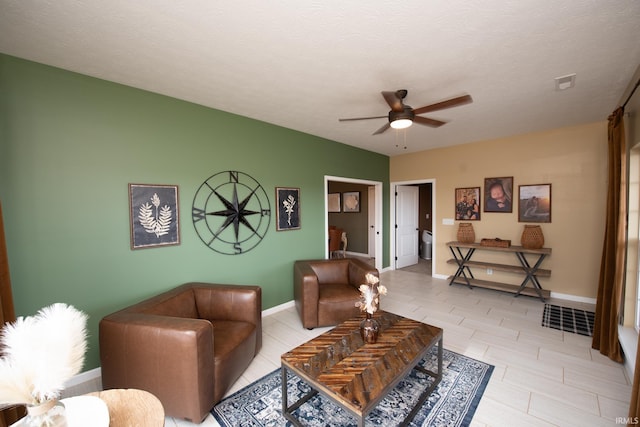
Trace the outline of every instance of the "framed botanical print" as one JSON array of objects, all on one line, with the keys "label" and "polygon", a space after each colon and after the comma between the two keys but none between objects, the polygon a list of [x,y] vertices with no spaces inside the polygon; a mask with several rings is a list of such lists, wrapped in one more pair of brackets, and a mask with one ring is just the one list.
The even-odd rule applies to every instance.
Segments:
[{"label": "framed botanical print", "polygon": [[136,249],[172,245],[180,244],[178,201],[178,185],[129,184],[130,220],[131,248]]},{"label": "framed botanical print", "polygon": [[277,187],[276,192],[277,208],[276,212],[277,216],[276,223],[276,227],[277,231],[292,230],[296,230],[301,228],[300,213],[300,188],[293,188]]},{"label": "framed botanical print", "polygon": [[455,220],[481,220],[480,206],[481,202],[480,193],[480,187],[471,187],[467,188],[455,188]]},{"label": "framed botanical print", "polygon": [[520,185],[518,203],[519,209],[518,218],[519,222],[551,223],[551,184],[537,184],[535,185]]},{"label": "framed botanical print", "polygon": [[513,189],[513,177],[499,177],[497,178],[485,178],[484,187],[484,212],[504,212],[511,213],[512,211]]}]

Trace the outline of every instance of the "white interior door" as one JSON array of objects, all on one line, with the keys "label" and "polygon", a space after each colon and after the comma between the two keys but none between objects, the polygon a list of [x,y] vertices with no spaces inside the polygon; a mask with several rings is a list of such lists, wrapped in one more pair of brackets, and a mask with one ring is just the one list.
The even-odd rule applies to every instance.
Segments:
[{"label": "white interior door", "polygon": [[396,186],[396,268],[401,268],[416,264],[418,263],[419,229],[418,230],[419,194],[419,188],[416,186]]},{"label": "white interior door", "polygon": [[375,195],[375,186],[369,186],[368,189],[368,256],[371,258],[375,258],[375,245],[376,229],[375,225],[376,215],[375,208],[376,204]]}]

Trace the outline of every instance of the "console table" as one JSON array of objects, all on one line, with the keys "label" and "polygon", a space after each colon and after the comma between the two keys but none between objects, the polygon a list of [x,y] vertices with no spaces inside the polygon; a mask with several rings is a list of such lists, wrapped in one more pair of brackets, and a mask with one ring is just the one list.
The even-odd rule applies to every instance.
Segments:
[{"label": "console table", "polygon": [[[455,283],[468,285],[470,289],[474,286],[514,293],[516,297],[521,294],[540,298],[543,302],[550,297],[550,291],[543,289],[539,282],[538,277],[550,277],[551,270],[539,268],[543,261],[551,252],[551,248],[527,249],[521,246],[498,247],[484,246],[478,243],[465,243],[455,241],[446,243],[454,257],[446,262],[457,265],[457,269],[454,275],[449,277],[449,285]],[[485,280],[476,279],[470,268],[490,269],[526,275],[520,286],[516,285]],[[471,259],[477,249],[489,251],[514,253],[520,265],[512,265],[479,261],[475,261]],[[535,257],[533,264],[528,261],[527,255]],[[527,283],[531,283],[532,287],[527,287]]]}]

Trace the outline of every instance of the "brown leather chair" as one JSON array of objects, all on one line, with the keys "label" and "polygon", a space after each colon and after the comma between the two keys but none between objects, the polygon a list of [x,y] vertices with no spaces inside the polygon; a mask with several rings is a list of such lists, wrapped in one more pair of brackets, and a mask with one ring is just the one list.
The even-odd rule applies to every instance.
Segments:
[{"label": "brown leather chair", "polygon": [[360,309],[354,304],[362,298],[358,287],[366,282],[365,277],[368,272],[379,276],[378,270],[365,262],[355,258],[347,258],[343,259],[317,260],[299,260],[294,263],[294,297],[297,310],[302,321],[303,327],[310,329],[318,327],[335,325],[343,321],[360,315]]},{"label": "brown leather chair", "polygon": [[261,288],[257,286],[225,285],[198,283],[188,283],[104,317],[99,323],[99,339],[103,389],[130,388],[146,390],[159,398],[167,416],[200,423],[250,364],[262,345]]}]

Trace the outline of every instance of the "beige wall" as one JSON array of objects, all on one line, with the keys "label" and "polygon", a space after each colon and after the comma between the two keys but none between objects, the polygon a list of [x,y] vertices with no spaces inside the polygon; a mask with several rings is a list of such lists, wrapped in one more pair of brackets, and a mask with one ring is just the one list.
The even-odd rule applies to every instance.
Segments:
[{"label": "beige wall", "polygon": [[[453,225],[442,225],[443,218],[454,218],[454,190],[460,187],[479,187],[484,191],[484,178],[513,176],[515,201],[519,185],[552,184],[552,223],[541,224],[545,237],[545,247],[552,248],[552,254],[544,262],[542,268],[552,269],[551,278],[540,278],[541,285],[554,293],[584,298],[596,298],[604,228],[607,164],[607,123],[603,122],[451,147],[392,157],[390,161],[390,182],[397,183],[427,179],[436,179],[434,188],[436,197],[434,220],[437,241],[435,245],[435,275],[452,275],[456,269],[445,261],[451,257],[446,242],[455,240],[459,220]],[[477,241],[483,238],[511,239],[513,245],[519,245],[524,223],[518,222],[518,208],[515,202],[512,213],[485,213],[483,203],[481,221],[473,221]],[[509,264],[518,264],[514,254],[494,254],[478,250],[474,256],[474,260],[484,260]],[[524,277],[508,273],[495,272],[492,276],[476,269],[476,278],[519,284]]]}]

